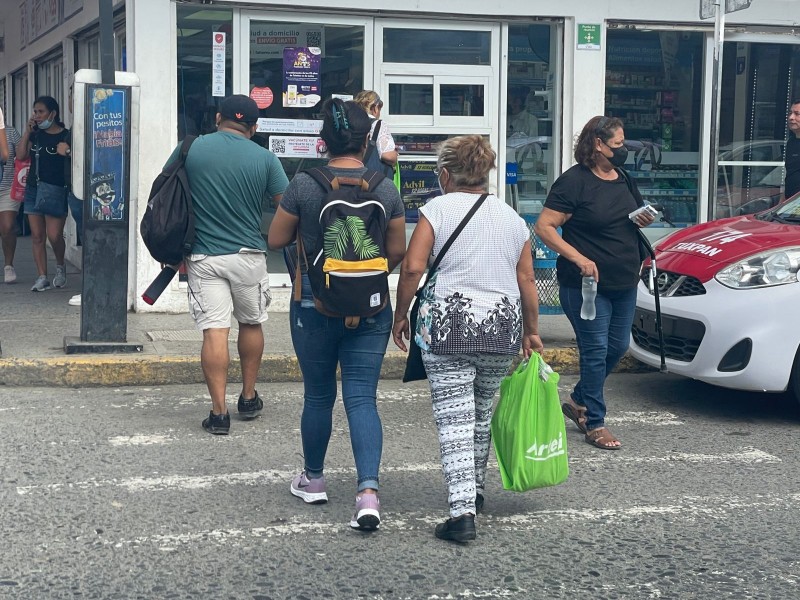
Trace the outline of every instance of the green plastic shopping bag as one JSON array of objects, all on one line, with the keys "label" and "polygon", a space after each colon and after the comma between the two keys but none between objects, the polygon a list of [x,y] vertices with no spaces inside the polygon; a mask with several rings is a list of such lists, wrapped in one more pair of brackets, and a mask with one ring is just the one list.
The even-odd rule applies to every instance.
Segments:
[{"label": "green plastic shopping bag", "polygon": [[499,401],[491,422],[491,433],[504,489],[516,491],[522,491],[556,485],[566,480],[569,474],[565,425],[557,389],[559,377],[542,359],[538,353],[533,353],[529,361],[523,361],[515,371],[501,382]]}]

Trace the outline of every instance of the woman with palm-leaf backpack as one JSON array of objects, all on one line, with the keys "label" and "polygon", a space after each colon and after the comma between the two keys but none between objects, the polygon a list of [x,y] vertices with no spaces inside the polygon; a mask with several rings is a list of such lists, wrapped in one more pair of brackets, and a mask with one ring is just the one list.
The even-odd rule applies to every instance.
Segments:
[{"label": "woman with palm-leaf backpack", "polygon": [[[289,262],[296,260],[295,299],[290,306],[290,323],[292,339],[304,380],[304,406],[300,423],[305,468],[291,481],[290,492],[310,504],[327,502],[324,462],[332,428],[332,413],[337,394],[336,367],[341,366],[342,394],[348,421],[357,475],[356,507],[350,527],[367,531],[376,529],[380,523],[380,507],[377,495],[382,444],[382,427],[376,404],[377,384],[392,325],[392,309],[383,293],[366,296],[367,305],[376,307],[357,320],[335,315],[342,311],[330,310],[324,294],[338,283],[337,298],[357,307],[362,301],[361,276],[332,276],[349,259],[364,261],[365,265],[383,264],[379,271],[391,272],[402,260],[405,253],[405,224],[403,203],[393,182],[366,170],[362,161],[368,142],[371,122],[366,112],[354,102],[331,98],[323,104],[324,121],[320,136],[326,145],[329,161],[324,169],[299,172],[292,180],[285,192],[268,232],[268,243],[271,249],[285,248],[297,240],[298,250],[285,251]],[[374,206],[379,206],[382,218],[360,219],[354,215],[327,214],[332,178],[342,182],[365,181]],[[324,261],[326,270],[315,269]]]}]

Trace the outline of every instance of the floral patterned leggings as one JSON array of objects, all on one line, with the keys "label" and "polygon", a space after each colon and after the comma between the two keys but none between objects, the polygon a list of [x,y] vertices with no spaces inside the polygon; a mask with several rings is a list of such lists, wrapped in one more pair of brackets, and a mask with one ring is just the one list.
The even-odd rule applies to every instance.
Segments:
[{"label": "floral patterned leggings", "polygon": [[455,518],[467,513],[475,514],[475,496],[484,490],[490,440],[490,425],[493,409],[493,400],[502,380],[508,374],[513,355],[483,354],[438,355],[423,351],[422,356],[430,384],[434,417],[438,431],[444,477],[449,491],[450,516]]}]

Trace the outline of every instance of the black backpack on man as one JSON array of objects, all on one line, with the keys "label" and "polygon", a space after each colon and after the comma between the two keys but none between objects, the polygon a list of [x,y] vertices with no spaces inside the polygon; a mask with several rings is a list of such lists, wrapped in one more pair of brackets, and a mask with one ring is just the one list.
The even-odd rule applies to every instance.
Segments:
[{"label": "black backpack on man", "polygon": [[185,169],[185,162],[190,147],[197,136],[188,136],[183,140],[179,157],[165,168],[157,177],[152,185],[147,207],[140,225],[140,233],[145,245],[153,258],[166,265],[176,265],[182,262],[185,255],[189,254],[195,238],[195,230],[190,187]]},{"label": "black backpack on man", "polygon": [[[326,192],[326,197],[322,204],[319,217],[321,231],[313,255],[307,255],[302,246],[302,239],[298,237],[298,269],[301,260],[307,260],[307,269],[317,310],[329,316],[344,317],[346,326],[357,327],[359,318],[373,316],[386,306],[388,299],[388,256],[386,248],[386,234],[388,219],[385,208],[375,190],[385,176],[369,169],[359,178],[335,176],[327,167],[305,170]],[[296,277],[295,299],[298,299],[300,278]]]}]

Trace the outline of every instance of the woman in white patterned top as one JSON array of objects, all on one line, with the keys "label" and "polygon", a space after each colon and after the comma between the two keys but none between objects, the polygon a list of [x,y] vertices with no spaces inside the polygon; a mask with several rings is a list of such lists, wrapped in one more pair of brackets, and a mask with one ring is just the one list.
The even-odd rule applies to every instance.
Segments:
[{"label": "woman in white patterned top", "polygon": [[[482,509],[493,398],[521,347],[526,357],[543,348],[538,332],[538,302],[528,228],[523,219],[495,195],[487,194],[489,172],[495,168],[496,156],[488,141],[478,134],[447,139],[439,149],[436,171],[443,194],[420,208],[420,216],[401,268],[393,330],[394,341],[403,351],[410,336],[420,347],[431,388],[433,411],[439,435],[442,465],[448,487],[451,518],[436,527],[435,536],[443,540],[466,541],[475,538],[474,514]],[[470,210],[483,195],[487,196],[442,259],[422,293],[416,332],[411,332],[407,313],[429,259],[437,255]]]},{"label": "woman in white patterned top", "polygon": [[381,125],[376,143],[380,158],[386,164],[394,166],[397,162],[398,158],[398,154],[394,140],[387,123],[381,119],[381,111],[383,107],[383,103],[376,91],[365,90],[358,93],[354,99],[356,103],[363,107],[371,118],[370,137],[372,136],[377,123],[380,121]]}]

